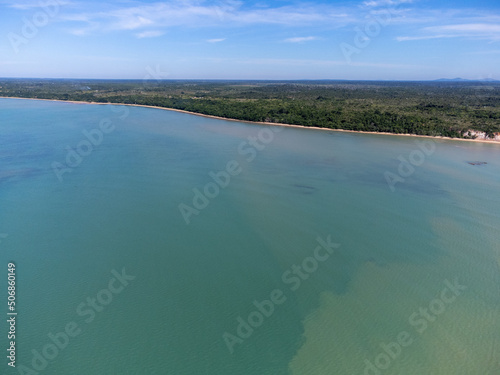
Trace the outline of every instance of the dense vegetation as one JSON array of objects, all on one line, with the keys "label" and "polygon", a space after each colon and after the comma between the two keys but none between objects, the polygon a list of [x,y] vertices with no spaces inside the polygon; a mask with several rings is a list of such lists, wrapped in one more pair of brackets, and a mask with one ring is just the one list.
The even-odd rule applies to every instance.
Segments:
[{"label": "dense vegetation", "polygon": [[500,82],[387,82],[313,81],[212,81],[70,80],[0,79],[0,96],[151,105],[178,109],[229,118],[251,121],[282,123],[350,130],[416,134],[468,138],[470,130],[482,131],[491,137],[500,130]]}]

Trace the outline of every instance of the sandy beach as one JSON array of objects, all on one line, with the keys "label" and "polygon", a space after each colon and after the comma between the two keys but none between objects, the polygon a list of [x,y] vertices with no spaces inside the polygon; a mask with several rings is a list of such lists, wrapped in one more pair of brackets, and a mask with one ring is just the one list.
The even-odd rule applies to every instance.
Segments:
[{"label": "sandy beach", "polygon": [[228,118],[194,112],[172,108],[137,104],[113,103],[106,103],[82,101],[59,100],[55,99],[24,98],[20,97],[0,97],[3,99],[14,99],[35,100],[50,101],[66,103],[81,104],[104,105],[121,105],[165,110],[172,111],[221,120],[240,122],[252,124],[256,124],[272,126],[281,126],[317,130],[325,131],[344,132],[366,134],[384,135],[428,138],[440,140],[447,140],[458,141],[475,142],[495,144],[500,144],[500,140],[472,139],[455,138],[440,136],[431,136],[411,134],[400,134],[385,132],[375,132],[359,131],[340,129],[335,129],[319,127],[298,125],[281,123],[263,122],[259,122],[235,119]]}]

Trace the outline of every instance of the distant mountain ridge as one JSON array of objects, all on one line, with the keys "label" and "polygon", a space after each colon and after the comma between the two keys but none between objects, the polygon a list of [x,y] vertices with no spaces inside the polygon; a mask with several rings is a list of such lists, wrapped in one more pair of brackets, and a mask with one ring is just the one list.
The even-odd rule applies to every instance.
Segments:
[{"label": "distant mountain ridge", "polygon": [[457,77],[459,78],[451,78],[453,79],[443,78],[435,80],[435,82],[500,82],[499,80],[497,80],[490,78],[479,79],[473,80],[461,78]]}]

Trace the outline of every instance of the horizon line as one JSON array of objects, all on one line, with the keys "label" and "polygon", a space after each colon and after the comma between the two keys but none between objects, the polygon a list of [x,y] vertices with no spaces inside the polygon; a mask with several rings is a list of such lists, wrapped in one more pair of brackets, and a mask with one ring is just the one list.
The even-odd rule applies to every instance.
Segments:
[{"label": "horizon line", "polygon": [[319,82],[323,81],[346,82],[450,82],[454,83],[473,82],[500,82],[499,80],[489,78],[481,79],[448,78],[430,79],[342,79],[326,78],[306,79],[302,78],[294,79],[261,79],[253,78],[249,79],[241,78],[180,78],[156,79],[150,78],[147,79],[142,78],[78,78],[44,77],[0,77],[3,80],[13,80],[17,79],[22,80],[81,80],[104,81],[138,81],[157,82],[180,81],[224,81],[261,82]]}]

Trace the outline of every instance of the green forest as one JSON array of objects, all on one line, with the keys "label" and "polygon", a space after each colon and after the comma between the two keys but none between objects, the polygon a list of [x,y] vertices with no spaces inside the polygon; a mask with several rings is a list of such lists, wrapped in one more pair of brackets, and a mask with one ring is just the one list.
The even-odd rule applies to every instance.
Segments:
[{"label": "green forest", "polygon": [[437,82],[307,81],[201,81],[179,80],[93,80],[17,79],[0,79],[0,96],[79,101],[149,105],[183,110],[234,119],[249,121],[292,124],[337,129],[453,137],[458,138],[474,138],[470,130],[485,132],[490,138],[500,131],[500,82]]}]

